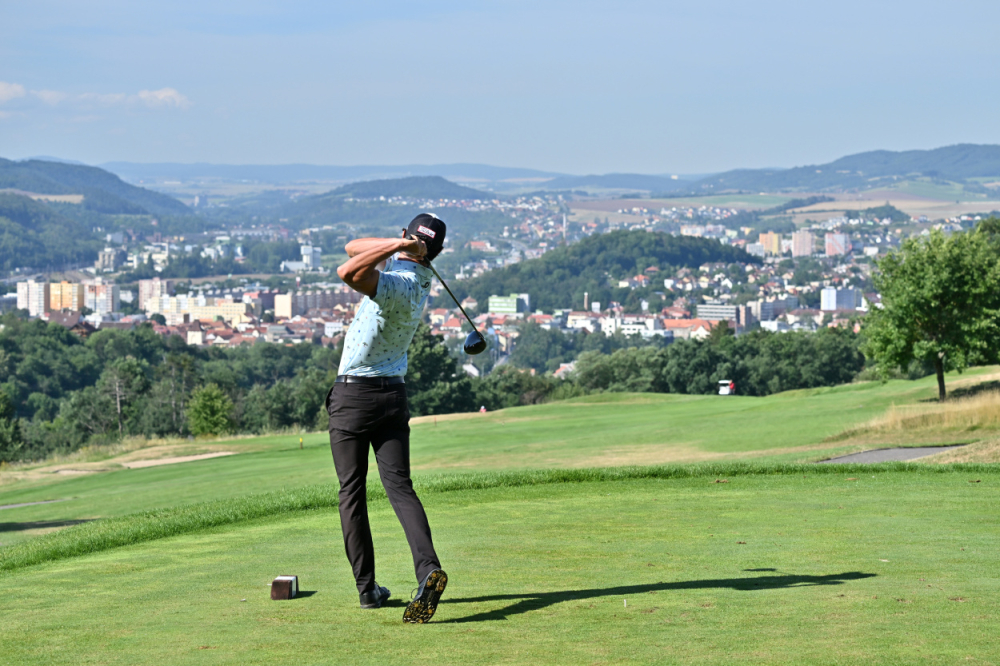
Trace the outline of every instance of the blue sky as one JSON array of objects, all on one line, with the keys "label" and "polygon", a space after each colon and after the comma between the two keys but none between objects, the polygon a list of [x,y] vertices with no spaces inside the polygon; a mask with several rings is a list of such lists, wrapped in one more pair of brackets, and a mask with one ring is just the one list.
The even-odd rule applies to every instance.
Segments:
[{"label": "blue sky", "polygon": [[741,167],[790,166],[823,162],[863,150],[929,148],[961,142],[999,143],[1000,43],[993,34],[1000,23],[1000,3],[964,0],[948,2],[790,1],[587,2],[506,1],[484,2],[151,2],[34,0],[0,5],[0,157],[48,155],[83,161],[360,164],[473,162],[580,173],[697,173]]}]

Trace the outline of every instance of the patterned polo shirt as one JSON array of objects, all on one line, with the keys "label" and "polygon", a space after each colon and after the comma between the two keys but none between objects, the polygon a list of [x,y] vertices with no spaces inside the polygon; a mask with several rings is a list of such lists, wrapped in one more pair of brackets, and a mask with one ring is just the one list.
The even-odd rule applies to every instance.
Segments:
[{"label": "patterned polo shirt", "polygon": [[374,298],[364,297],[346,334],[339,374],[372,377],[405,376],[407,369],[407,351],[420,321],[422,312],[428,296],[432,274],[428,268],[413,262],[392,258],[387,261],[386,270],[381,270]]}]

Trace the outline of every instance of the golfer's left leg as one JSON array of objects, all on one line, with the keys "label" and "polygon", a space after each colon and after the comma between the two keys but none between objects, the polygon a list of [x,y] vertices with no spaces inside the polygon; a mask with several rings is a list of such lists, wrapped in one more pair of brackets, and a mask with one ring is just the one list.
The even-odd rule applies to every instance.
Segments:
[{"label": "golfer's left leg", "polygon": [[433,545],[429,524],[423,507],[413,488],[410,476],[409,445],[409,414],[406,404],[405,387],[393,387],[393,395],[385,396],[388,401],[387,417],[372,436],[372,443],[381,479],[389,500],[402,526],[412,553],[417,581],[423,581],[430,572],[441,567]]}]

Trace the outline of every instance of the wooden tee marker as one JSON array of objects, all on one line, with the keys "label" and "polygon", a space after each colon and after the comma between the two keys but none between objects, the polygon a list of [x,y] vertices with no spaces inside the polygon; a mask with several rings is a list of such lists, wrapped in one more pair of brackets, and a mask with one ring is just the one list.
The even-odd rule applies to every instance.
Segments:
[{"label": "wooden tee marker", "polygon": [[298,577],[294,575],[281,575],[274,579],[271,585],[271,600],[286,600],[295,598],[299,590]]}]

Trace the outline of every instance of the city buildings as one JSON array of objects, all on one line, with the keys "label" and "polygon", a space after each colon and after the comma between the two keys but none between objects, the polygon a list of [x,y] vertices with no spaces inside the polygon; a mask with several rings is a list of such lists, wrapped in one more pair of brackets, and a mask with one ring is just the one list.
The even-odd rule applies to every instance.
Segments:
[{"label": "city buildings", "polygon": [[118,284],[106,284],[102,278],[95,278],[94,280],[83,282],[84,294],[84,306],[99,315],[104,315],[119,311],[120,307],[120,294]]},{"label": "city buildings", "polygon": [[81,312],[84,306],[85,300],[85,288],[83,284],[77,283],[71,283],[67,281],[63,281],[59,283],[54,283],[49,285],[50,297],[50,310],[57,312],[64,310],[68,310],[72,312]]},{"label": "city buildings", "polygon": [[150,300],[172,295],[174,292],[172,280],[165,280],[158,277],[150,279],[138,280],[138,305],[139,309],[145,311]]},{"label": "city buildings", "polygon": [[47,282],[36,282],[32,280],[17,283],[17,308],[23,310],[27,310],[30,316],[37,317],[50,311],[50,284]]},{"label": "city buildings", "polygon": [[127,253],[123,250],[119,248],[106,248],[99,252],[98,259],[95,263],[95,267],[98,272],[112,272],[116,270],[124,264],[127,258]]},{"label": "city buildings", "polygon": [[844,233],[827,233],[825,236],[825,252],[826,256],[843,256],[851,253],[852,247],[852,243],[849,235]]},{"label": "city buildings", "polygon": [[815,251],[815,239],[812,233],[805,230],[792,232],[792,256],[796,257],[811,256]]},{"label": "city buildings", "polygon": [[856,310],[861,304],[861,292],[855,289],[849,288],[840,289],[833,287],[827,287],[821,290],[821,302],[820,309],[825,312],[830,312],[840,310]]},{"label": "city buildings", "polygon": [[764,232],[759,235],[758,243],[762,246],[766,254],[775,255],[780,255],[782,251],[781,248],[781,234],[774,232]]},{"label": "city buildings", "polygon": [[511,294],[507,296],[490,295],[488,302],[488,312],[498,314],[516,314],[530,311],[530,294]]}]

